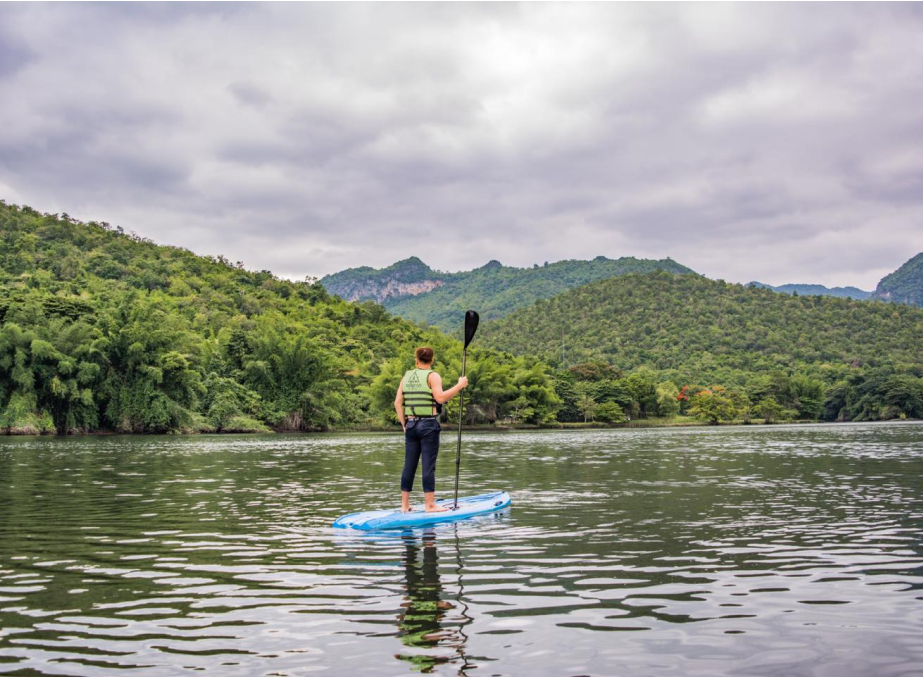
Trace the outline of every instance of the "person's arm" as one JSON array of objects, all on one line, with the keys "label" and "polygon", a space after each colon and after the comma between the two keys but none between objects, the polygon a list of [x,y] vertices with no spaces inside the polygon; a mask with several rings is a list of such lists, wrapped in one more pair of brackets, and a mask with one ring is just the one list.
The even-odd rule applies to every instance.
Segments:
[{"label": "person's arm", "polygon": [[402,387],[403,383],[403,378],[399,385],[394,403],[397,416],[403,430],[406,430],[406,422],[403,405],[404,399]]},{"label": "person's arm", "polygon": [[428,379],[428,384],[432,390],[434,399],[441,404],[445,404],[453,398],[464,388],[468,385],[468,379],[464,376],[461,377],[455,386],[447,390],[443,390],[441,376],[435,372],[431,372]]}]

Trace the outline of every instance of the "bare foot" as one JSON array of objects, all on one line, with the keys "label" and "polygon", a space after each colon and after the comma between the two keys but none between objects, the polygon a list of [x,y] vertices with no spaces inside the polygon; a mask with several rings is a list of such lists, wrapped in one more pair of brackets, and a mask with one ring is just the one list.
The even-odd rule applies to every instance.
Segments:
[{"label": "bare foot", "polygon": [[408,513],[413,511],[412,507],[406,507],[402,506],[401,511],[403,513]]},{"label": "bare foot", "polygon": [[448,508],[435,504],[434,505],[426,507],[426,512],[440,512],[447,511]]}]

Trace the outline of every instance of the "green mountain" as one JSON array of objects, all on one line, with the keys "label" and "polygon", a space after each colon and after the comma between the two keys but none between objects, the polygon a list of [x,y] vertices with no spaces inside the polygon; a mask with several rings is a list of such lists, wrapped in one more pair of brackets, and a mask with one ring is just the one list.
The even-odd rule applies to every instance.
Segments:
[{"label": "green mountain", "polygon": [[823,403],[824,408],[799,408],[796,396],[789,394],[789,406],[798,408],[803,417],[850,418],[887,418],[902,414],[923,417],[923,355],[918,348],[923,331],[923,309],[818,296],[791,296],[697,276],[659,273],[632,274],[588,284],[483,325],[480,339],[489,346],[525,355],[533,355],[571,369],[587,363],[606,363],[625,373],[649,370],[657,374],[654,380],[706,391],[711,384],[738,390],[754,403],[764,399],[767,380],[806,379],[814,384],[814,401]]},{"label": "green mountain", "polygon": [[[329,295],[321,285],[284,281],[267,271],[251,272],[220,257],[203,257],[179,248],[161,246],[103,223],[80,223],[65,215],[50,215],[0,202],[0,430],[24,432],[116,430],[121,432],[306,430],[367,425],[394,420],[393,400],[400,375],[412,365],[413,348],[425,343],[435,347],[440,371],[450,383],[461,369],[461,345],[452,338],[389,315],[374,303],[350,303]],[[553,417],[554,395],[546,368],[535,360],[478,350],[479,374],[492,373],[491,388],[481,387],[473,377],[468,397],[483,421],[492,421],[512,407],[526,420]]]},{"label": "green mountain", "polygon": [[750,286],[764,288],[780,293],[803,296],[830,296],[840,298],[849,298],[859,300],[865,300],[870,298],[873,292],[866,291],[850,286],[829,288],[825,286],[816,284],[789,284],[774,286],[754,281],[747,284]]},{"label": "green mountain", "polygon": [[913,257],[894,272],[884,277],[879,283],[872,297],[877,299],[923,307],[923,252]]},{"label": "green mountain", "polygon": [[415,256],[380,270],[365,267],[347,270],[324,278],[319,282],[330,292],[349,300],[374,300],[383,304],[391,312],[414,322],[422,322],[448,330],[454,329],[467,308],[476,308],[484,319],[499,318],[533,303],[587,283],[624,274],[662,270],[679,274],[693,274],[692,270],[669,259],[655,261],[625,257],[615,260],[600,256],[590,261],[569,260],[527,268],[507,267],[495,260],[478,269],[456,273],[435,272]]}]

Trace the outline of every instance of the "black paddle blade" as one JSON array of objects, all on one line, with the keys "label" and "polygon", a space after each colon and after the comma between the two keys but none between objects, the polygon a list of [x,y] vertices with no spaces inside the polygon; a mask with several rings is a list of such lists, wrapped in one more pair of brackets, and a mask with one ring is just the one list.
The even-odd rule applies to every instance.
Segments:
[{"label": "black paddle blade", "polygon": [[465,341],[464,346],[466,349],[473,339],[479,323],[479,317],[478,313],[472,310],[467,310],[465,316]]}]

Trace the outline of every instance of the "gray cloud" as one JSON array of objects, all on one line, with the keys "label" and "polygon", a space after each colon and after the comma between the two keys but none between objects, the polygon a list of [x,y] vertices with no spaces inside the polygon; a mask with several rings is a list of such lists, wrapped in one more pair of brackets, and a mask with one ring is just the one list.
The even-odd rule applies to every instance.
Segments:
[{"label": "gray cloud", "polygon": [[471,269],[494,257],[513,265],[601,255],[670,256],[708,275],[735,281],[806,282],[873,287],[879,278],[923,249],[923,41],[923,12],[914,4],[344,4],[101,4],[0,4],[0,198],[82,218],[109,220],[151,238],[298,278],[360,265],[385,265],[414,253],[441,270]]}]

